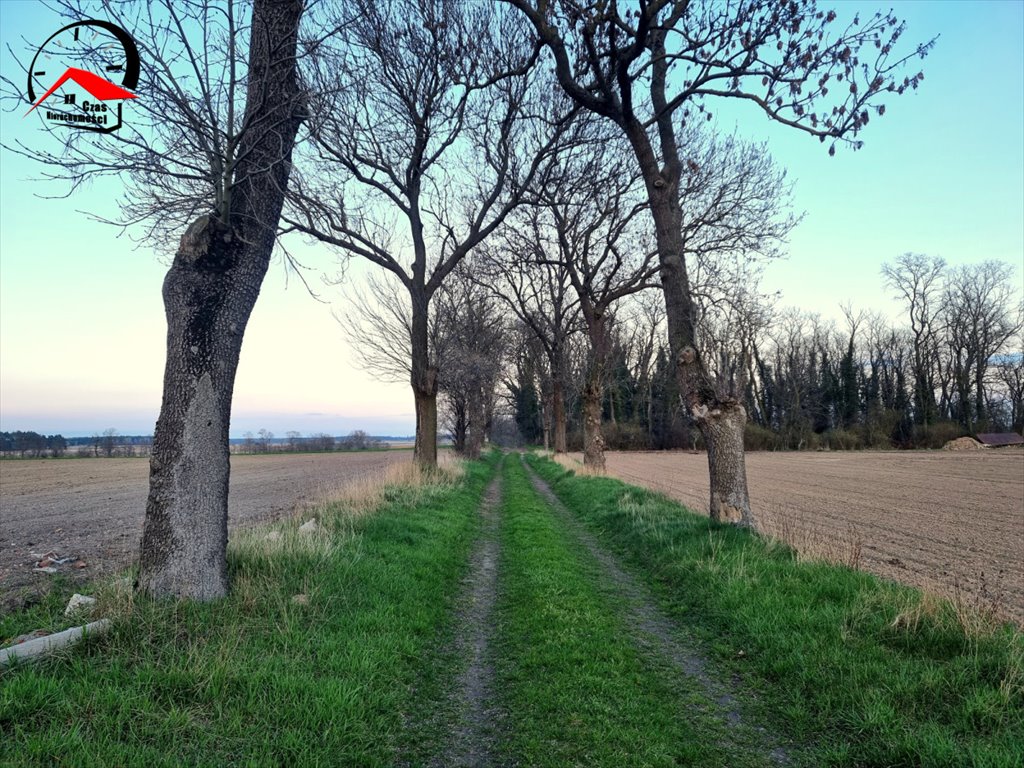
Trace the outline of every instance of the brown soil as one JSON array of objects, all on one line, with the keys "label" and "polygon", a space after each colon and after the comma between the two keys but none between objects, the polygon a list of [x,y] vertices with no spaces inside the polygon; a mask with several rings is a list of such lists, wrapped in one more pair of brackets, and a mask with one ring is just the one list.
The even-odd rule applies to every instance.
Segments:
[{"label": "brown soil", "polygon": [[[88,579],[123,568],[133,562],[140,539],[148,486],[148,461],[141,459],[46,459],[0,461],[0,610],[10,609],[46,589],[51,576],[32,572],[34,561],[30,553],[55,552],[62,556],[75,555],[87,562],[87,567],[68,573],[73,579]],[[229,527],[276,519],[302,506],[329,497],[332,491],[365,474],[378,472],[389,464],[412,460],[410,452],[396,452],[231,456]]]},{"label": "brown soil", "polygon": [[[1024,621],[1024,449],[1011,448],[958,453],[936,451],[892,452],[748,453],[747,470],[754,514],[762,531],[791,543],[805,555],[850,564],[888,578],[950,596],[987,609],[995,608],[1019,621]],[[709,493],[707,455],[677,452],[607,453],[608,472],[627,481],[666,493],[696,511],[706,513]]]}]

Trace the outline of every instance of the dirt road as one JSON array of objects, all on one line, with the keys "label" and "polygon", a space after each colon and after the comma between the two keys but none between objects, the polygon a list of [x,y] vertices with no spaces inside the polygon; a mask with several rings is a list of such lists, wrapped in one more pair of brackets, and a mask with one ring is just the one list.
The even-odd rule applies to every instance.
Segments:
[{"label": "dirt road", "polygon": [[[752,503],[762,529],[791,543],[809,555],[842,562],[857,560],[859,567],[894,580],[953,596],[959,589],[967,602],[996,603],[1007,613],[1024,622],[1024,450],[1004,449],[956,453],[935,451],[887,452],[749,453],[746,461]],[[707,455],[678,452],[608,453],[608,472],[626,481],[666,493],[696,511],[707,513],[708,492]]]},{"label": "dirt road", "polygon": [[[140,540],[148,486],[148,461],[144,459],[44,459],[0,462],[0,611],[9,607],[46,584],[50,576],[32,573],[32,552],[79,556],[89,564],[77,575],[86,579],[127,566],[134,557]],[[236,456],[231,457],[230,527],[272,519],[293,511],[297,506],[329,495],[331,490],[365,474],[377,472],[392,463],[412,460],[409,451],[386,452]]]}]

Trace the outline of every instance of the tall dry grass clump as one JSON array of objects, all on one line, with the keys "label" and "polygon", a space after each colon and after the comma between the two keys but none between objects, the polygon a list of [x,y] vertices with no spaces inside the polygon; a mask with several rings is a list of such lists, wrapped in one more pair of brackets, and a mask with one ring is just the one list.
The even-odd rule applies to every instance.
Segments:
[{"label": "tall dry grass clump", "polygon": [[764,505],[758,509],[757,529],[762,536],[772,541],[786,545],[795,551],[799,561],[822,561],[860,570],[862,562],[863,537],[854,525],[849,525],[842,535],[815,525],[804,516],[779,506]]},{"label": "tall dry grass clump", "polygon": [[414,506],[437,494],[448,490],[460,480],[464,473],[464,463],[448,454],[439,457],[438,469],[425,471],[412,462],[403,462],[367,472],[341,483],[333,485],[323,484],[313,498],[297,508],[289,518],[269,525],[233,531],[229,546],[229,552],[245,556],[269,556],[280,554],[327,556],[342,542],[353,535],[355,521],[378,510],[388,503],[399,502]]},{"label": "tall dry grass clump", "polygon": [[425,471],[412,462],[393,464],[379,471],[365,473],[354,480],[323,492],[317,506],[321,509],[329,509],[335,513],[354,520],[380,508],[383,504],[399,497],[413,501],[449,489],[461,479],[465,470],[463,462],[449,453],[438,457],[438,466],[435,470]]},{"label": "tall dry grass clump", "polygon": [[232,592],[242,608],[255,610],[260,603],[270,599],[280,601],[282,610],[294,610],[298,606],[289,600],[315,600],[315,590],[309,576],[304,577],[301,591],[290,597],[282,595],[275,585],[285,582],[295,573],[316,574],[321,564],[358,535],[355,522],[393,503],[413,509],[458,483],[464,473],[464,463],[449,456],[442,456],[436,470],[424,471],[412,462],[402,462],[369,472],[332,486],[324,484],[312,499],[296,509],[289,518],[271,524],[234,531],[229,541],[229,562],[233,568]]},{"label": "tall dry grass clump", "polygon": [[582,461],[569,454],[541,453],[540,455],[550,458],[566,470],[572,471],[576,474],[582,476],[605,476],[605,472],[595,468],[587,466]]}]

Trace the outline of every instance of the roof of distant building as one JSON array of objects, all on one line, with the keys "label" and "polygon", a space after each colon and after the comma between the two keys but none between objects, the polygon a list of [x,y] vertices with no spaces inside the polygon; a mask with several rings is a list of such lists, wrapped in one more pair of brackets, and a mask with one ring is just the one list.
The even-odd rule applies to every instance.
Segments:
[{"label": "roof of distant building", "polygon": [[1014,432],[1007,432],[1003,433],[978,433],[975,438],[982,443],[989,446],[996,446],[1019,445],[1024,444],[1024,437]]}]

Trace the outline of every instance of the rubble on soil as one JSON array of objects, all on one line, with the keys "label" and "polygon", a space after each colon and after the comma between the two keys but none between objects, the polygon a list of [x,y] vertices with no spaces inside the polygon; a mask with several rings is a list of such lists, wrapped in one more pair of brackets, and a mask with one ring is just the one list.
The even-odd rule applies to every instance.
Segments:
[{"label": "rubble on soil", "polygon": [[88,614],[92,612],[97,602],[96,598],[75,593],[70,599],[64,613],[65,616],[70,617],[77,614]]},{"label": "rubble on soil", "polygon": [[55,552],[51,551],[43,554],[34,552],[29,553],[36,561],[33,568],[33,572],[38,573],[55,574],[65,566],[73,563],[72,567],[79,568],[84,568],[86,565],[85,561],[80,560],[77,555],[61,557]]}]

